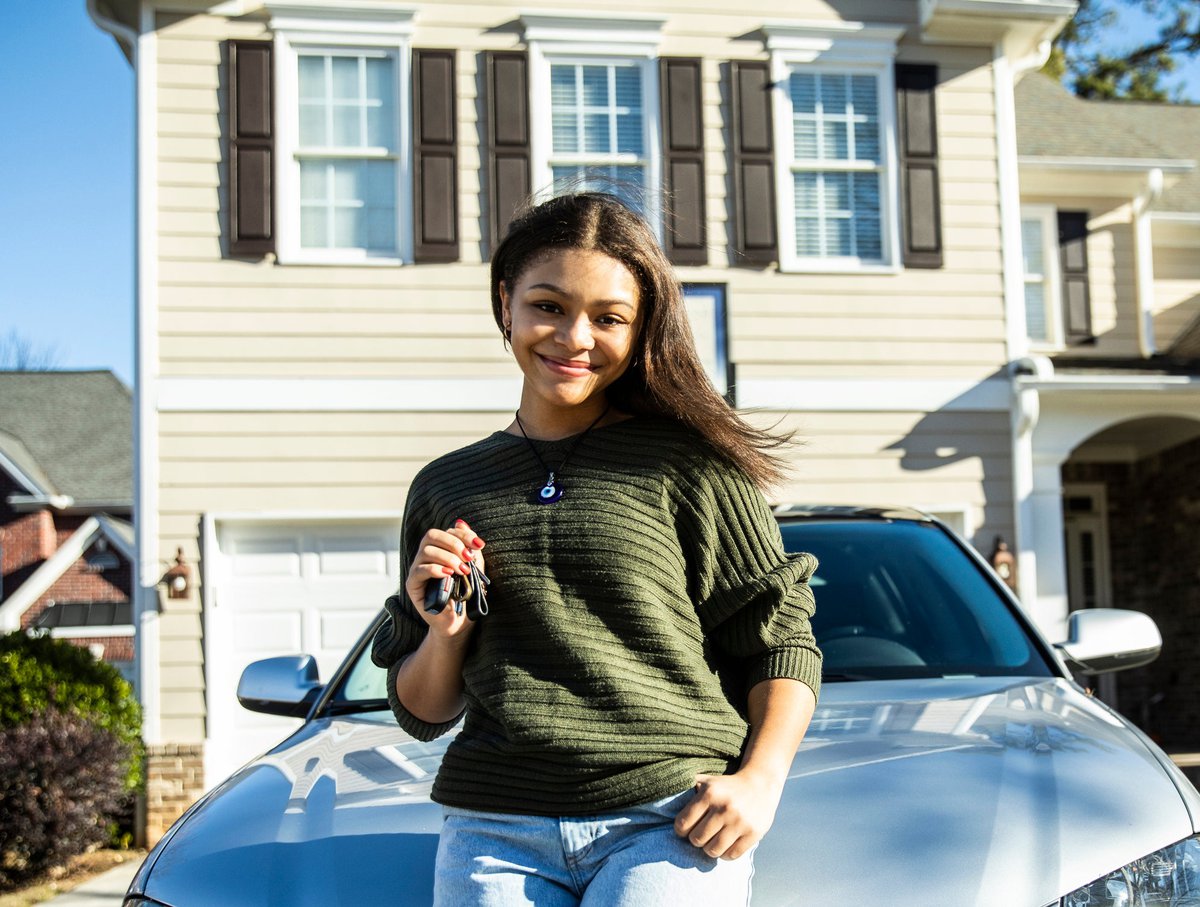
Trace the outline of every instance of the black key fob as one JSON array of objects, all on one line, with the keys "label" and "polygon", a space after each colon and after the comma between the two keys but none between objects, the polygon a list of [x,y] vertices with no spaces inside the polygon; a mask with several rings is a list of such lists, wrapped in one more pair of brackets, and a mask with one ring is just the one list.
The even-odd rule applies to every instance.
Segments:
[{"label": "black key fob", "polygon": [[425,590],[424,610],[428,613],[435,614],[441,613],[450,602],[455,581],[454,576],[449,576],[440,580],[432,579],[428,581]]}]

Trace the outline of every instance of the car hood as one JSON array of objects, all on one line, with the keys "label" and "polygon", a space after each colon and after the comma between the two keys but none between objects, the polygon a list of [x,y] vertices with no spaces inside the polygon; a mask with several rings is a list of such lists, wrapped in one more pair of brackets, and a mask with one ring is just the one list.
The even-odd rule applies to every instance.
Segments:
[{"label": "car hood", "polygon": [[[892,906],[991,905],[1039,907],[1125,863],[1192,834],[1200,797],[1138,731],[1064,679],[968,678],[827,684],[807,738],[794,762],[774,827],[755,854],[754,906],[884,903]],[[132,889],[173,907],[277,904],[298,907],[336,903],[429,905],[441,810],[427,798],[446,739],[429,744],[408,739],[386,715],[313,721],[278,748],[241,770],[192,809],[146,861]]]}]

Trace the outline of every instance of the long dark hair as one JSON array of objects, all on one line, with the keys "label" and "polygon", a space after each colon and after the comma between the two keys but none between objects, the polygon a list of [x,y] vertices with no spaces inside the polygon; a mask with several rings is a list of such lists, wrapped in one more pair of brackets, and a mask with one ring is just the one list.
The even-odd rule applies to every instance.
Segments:
[{"label": "long dark hair", "polygon": [[601,192],[579,192],[562,195],[519,211],[491,259],[491,299],[496,324],[504,333],[500,287],[503,282],[510,292],[524,272],[550,250],[571,249],[600,252],[624,264],[634,276],[639,288],[639,311],[642,321],[629,369],[606,390],[612,406],[632,414],[668,417],[693,428],[719,453],[738,465],[763,489],[781,481],[787,463],[776,451],[791,441],[791,435],[777,435],[756,428],[743,421],[711,383],[700,362],[686,315],[680,283],[647,223],[615,195]]}]

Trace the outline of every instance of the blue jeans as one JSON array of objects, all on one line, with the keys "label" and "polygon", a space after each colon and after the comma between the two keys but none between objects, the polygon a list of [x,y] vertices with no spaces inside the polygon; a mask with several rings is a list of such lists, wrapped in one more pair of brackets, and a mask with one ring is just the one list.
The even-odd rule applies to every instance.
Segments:
[{"label": "blue jeans", "polygon": [[522,904],[543,907],[735,907],[749,903],[753,850],[735,861],[712,859],[673,831],[674,818],[694,794],[691,788],[679,794],[624,810],[590,816],[558,818],[483,812],[446,807],[435,867],[434,907],[515,907]]}]

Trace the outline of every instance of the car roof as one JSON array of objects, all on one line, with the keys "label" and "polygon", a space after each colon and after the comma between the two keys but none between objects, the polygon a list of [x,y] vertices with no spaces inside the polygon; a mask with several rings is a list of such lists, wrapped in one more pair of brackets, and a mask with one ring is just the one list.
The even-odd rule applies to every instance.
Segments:
[{"label": "car roof", "polygon": [[773,509],[776,518],[782,521],[797,520],[822,519],[869,521],[904,520],[923,522],[935,522],[934,518],[928,514],[914,508],[901,506],[868,506],[791,503],[776,505]]}]

